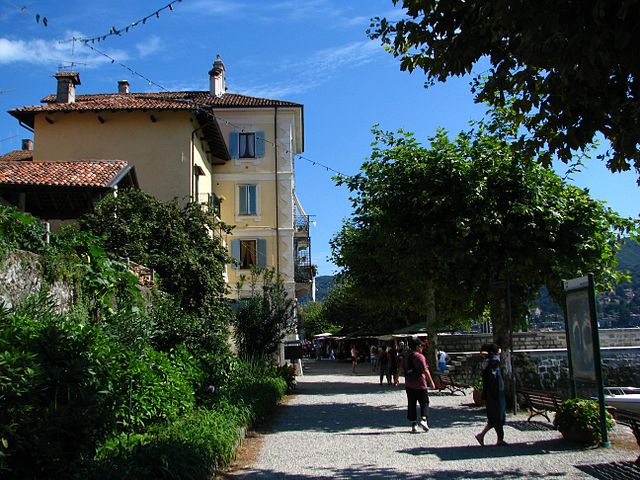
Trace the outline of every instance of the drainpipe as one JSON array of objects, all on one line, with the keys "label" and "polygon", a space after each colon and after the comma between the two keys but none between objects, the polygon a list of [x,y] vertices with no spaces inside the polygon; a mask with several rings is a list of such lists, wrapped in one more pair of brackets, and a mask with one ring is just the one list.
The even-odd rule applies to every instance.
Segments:
[{"label": "drainpipe", "polygon": [[276,243],[276,274],[279,275],[280,259],[280,246],[279,242],[280,238],[279,227],[279,191],[278,164],[278,157],[277,134],[277,120],[278,108],[276,105],[274,112],[274,159],[275,181],[275,206],[276,210],[275,215]]}]

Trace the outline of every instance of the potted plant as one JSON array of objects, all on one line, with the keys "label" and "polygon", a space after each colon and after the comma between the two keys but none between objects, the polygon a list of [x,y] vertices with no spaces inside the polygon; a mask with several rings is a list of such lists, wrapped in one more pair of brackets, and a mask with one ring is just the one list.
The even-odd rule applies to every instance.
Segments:
[{"label": "potted plant", "polygon": [[[554,425],[561,433],[565,439],[578,443],[589,445],[593,445],[601,442],[602,438],[600,412],[598,401],[575,398],[564,401],[556,413],[554,420]],[[606,427],[608,432],[612,427],[614,423],[610,414],[606,411]]]},{"label": "potted plant", "polygon": [[473,385],[473,392],[472,396],[474,404],[478,406],[484,406],[485,402],[482,398],[483,382],[482,377],[479,377]]}]

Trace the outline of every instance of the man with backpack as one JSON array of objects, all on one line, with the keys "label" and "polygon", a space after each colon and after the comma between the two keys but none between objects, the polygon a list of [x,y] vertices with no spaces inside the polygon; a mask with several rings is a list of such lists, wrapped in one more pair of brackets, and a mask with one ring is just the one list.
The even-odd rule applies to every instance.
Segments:
[{"label": "man with backpack", "polygon": [[[413,434],[418,432],[418,424],[425,432],[429,432],[428,419],[428,410],[429,400],[427,387],[435,389],[435,385],[429,371],[427,362],[422,352],[425,344],[418,338],[416,337],[409,340],[409,346],[411,351],[404,356],[403,361],[403,365],[405,381],[405,387],[408,403],[407,418],[411,423],[411,430]],[[416,402],[420,405],[420,418],[418,421]]]}]

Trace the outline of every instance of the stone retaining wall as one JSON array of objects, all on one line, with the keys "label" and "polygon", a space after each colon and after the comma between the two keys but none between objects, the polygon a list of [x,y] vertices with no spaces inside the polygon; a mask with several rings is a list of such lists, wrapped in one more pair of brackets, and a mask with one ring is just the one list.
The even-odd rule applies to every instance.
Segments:
[{"label": "stone retaining wall", "polygon": [[[566,336],[564,331],[538,331],[534,332],[518,332],[513,335],[514,351],[520,351],[566,348]],[[438,334],[438,343],[447,353],[458,352],[478,352],[483,344],[492,342],[492,334],[458,334],[454,335]],[[640,346],[640,328],[625,328],[621,329],[600,329],[600,342],[602,348],[611,347],[627,347]]]},{"label": "stone retaining wall", "polygon": [[[551,332],[521,332],[514,334],[514,367],[519,385],[529,388],[556,390],[565,395],[569,390],[568,365],[565,333],[561,331]],[[600,336],[603,378],[606,386],[640,386],[640,329],[605,329],[599,331]],[[450,368],[459,381],[472,385],[480,376],[483,360],[478,353],[482,345],[492,341],[491,334],[464,334],[460,335],[438,335],[439,346],[449,353],[451,360]]]},{"label": "stone retaining wall", "polygon": [[[9,308],[17,306],[28,296],[38,294],[43,286],[43,271],[37,255],[26,251],[12,251],[5,254],[0,261],[0,302]],[[61,282],[55,282],[49,289],[49,293],[55,301],[59,311],[65,311],[71,306],[73,291],[71,287]]]}]

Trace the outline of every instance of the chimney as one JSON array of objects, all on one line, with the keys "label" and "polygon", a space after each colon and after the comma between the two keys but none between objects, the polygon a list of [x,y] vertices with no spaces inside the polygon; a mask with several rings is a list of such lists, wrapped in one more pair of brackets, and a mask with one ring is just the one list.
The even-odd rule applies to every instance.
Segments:
[{"label": "chimney", "polygon": [[22,142],[22,150],[33,151],[33,140],[29,139],[23,139]]},{"label": "chimney", "polygon": [[212,68],[209,72],[210,80],[210,95],[213,97],[220,97],[225,94],[226,89],[225,82],[225,68],[223,63],[219,54],[218,54]]},{"label": "chimney", "polygon": [[79,73],[75,72],[59,72],[54,75],[57,80],[57,90],[56,103],[75,103],[75,85],[79,85],[80,83]]},{"label": "chimney", "polygon": [[118,93],[121,94],[127,94],[130,92],[129,87],[129,82],[126,80],[120,80],[122,81],[118,81]]}]

